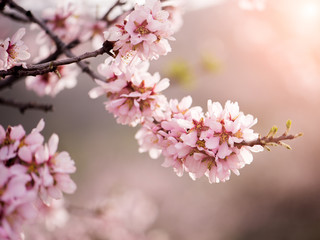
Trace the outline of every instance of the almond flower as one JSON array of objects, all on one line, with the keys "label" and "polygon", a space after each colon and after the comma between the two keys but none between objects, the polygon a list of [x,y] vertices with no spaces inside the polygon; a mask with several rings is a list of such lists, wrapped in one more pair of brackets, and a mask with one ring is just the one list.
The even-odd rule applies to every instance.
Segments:
[{"label": "almond flower", "polygon": [[76,86],[77,82],[77,76],[79,72],[75,66],[71,65],[67,65],[63,66],[57,66],[57,72],[51,72],[36,76],[28,76],[26,79],[26,88],[35,92],[39,96],[43,96],[48,95],[54,97],[60,92],[65,89],[70,89]]},{"label": "almond flower", "polygon": [[204,175],[208,177],[210,183],[228,181],[232,172],[239,176],[239,169],[243,168],[246,164],[250,164],[253,159],[252,152],[263,151],[262,147],[257,145],[252,147],[241,145],[243,141],[251,141],[258,138],[258,134],[250,128],[258,121],[250,115],[245,115],[239,111],[238,103],[227,102],[224,108],[217,102],[208,101],[208,111],[204,114],[200,108],[196,107],[190,108],[191,102],[191,97],[186,97],[179,103],[176,99],[169,102],[169,110],[171,117],[156,121],[146,122],[136,135],[136,137],[140,146],[139,151],[144,152],[148,151],[153,158],[158,157],[161,152],[165,159],[163,167],[172,167],[178,176],[182,176],[184,171],[188,172],[190,176],[194,180]]},{"label": "almond flower", "polygon": [[118,60],[130,61],[134,58],[137,57],[143,60],[156,59],[161,55],[165,55],[172,50],[171,49],[168,40],[175,40],[171,35],[173,34],[173,30],[169,20],[169,12],[162,10],[161,3],[160,1],[151,0],[147,0],[145,5],[136,5],[133,11],[129,14],[121,21],[104,33],[105,39],[114,43],[114,51],[117,55]]},{"label": "almond flower", "polygon": [[[64,1],[57,4],[56,8],[47,8],[43,10],[42,15],[43,20],[46,22],[47,27],[51,30],[60,38],[65,42],[69,42],[73,40],[78,37],[81,29],[80,18],[78,17],[80,14],[78,6],[74,3],[69,1]],[[42,44],[49,39],[44,31],[41,31],[37,37],[37,43]]]},{"label": "almond flower", "polygon": [[54,133],[49,140],[48,144],[43,145],[44,138],[41,133],[45,124],[41,119],[36,128],[35,127],[28,136],[21,125],[9,127],[5,130],[0,124],[0,239],[21,239],[21,228],[23,223],[34,218],[38,212],[39,201],[49,205],[53,199],[62,199],[62,192],[71,193],[75,192],[76,186],[68,174],[74,173],[76,169],[73,161],[67,152],[57,152],[58,140],[58,136]]},{"label": "almond flower", "polygon": [[99,87],[93,89],[89,92],[90,98],[95,98],[103,94],[105,94],[109,99],[109,101],[105,102],[105,106],[106,110],[114,114],[118,123],[132,125],[130,126],[135,126],[146,118],[151,117],[158,119],[163,115],[163,111],[167,104],[166,97],[160,93],[169,86],[169,79],[160,79],[160,75],[156,72],[153,76],[148,72],[149,64],[148,62],[143,62],[132,68],[127,68],[126,72],[121,72],[115,62],[111,62],[108,60],[99,66],[98,70],[101,75],[105,76],[106,80],[105,81],[95,80]]},{"label": "almond flower", "polygon": [[30,58],[30,53],[26,50],[28,50],[28,47],[24,44],[25,43],[21,40],[25,33],[25,28],[20,28],[12,37],[11,39],[7,38],[4,42],[0,43],[0,70],[6,70],[14,66],[21,65],[26,68],[26,63],[22,61],[24,61]]}]

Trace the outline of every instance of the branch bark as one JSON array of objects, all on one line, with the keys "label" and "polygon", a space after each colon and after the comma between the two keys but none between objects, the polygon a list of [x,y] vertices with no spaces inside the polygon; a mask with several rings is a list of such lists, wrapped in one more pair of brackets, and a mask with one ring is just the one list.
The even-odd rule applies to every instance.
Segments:
[{"label": "branch bark", "polygon": [[[55,71],[57,67],[58,66],[62,65],[66,65],[74,63],[78,63],[83,60],[89,58],[95,57],[99,55],[101,55],[105,53],[109,53],[111,55],[110,51],[112,48],[112,43],[106,41],[102,48],[98,49],[94,51],[85,53],[79,56],[76,56],[60,60],[53,61],[40,64],[30,65],[28,65],[26,69],[21,66],[17,66],[7,70],[0,70],[0,77],[3,77],[11,75],[20,77],[23,76],[32,76],[41,75],[46,73]],[[100,78],[99,76],[92,75],[93,78],[101,79]],[[4,86],[6,85],[0,85],[0,89]],[[84,67],[88,68],[87,66]],[[85,70],[88,71],[88,69]]]},{"label": "branch bark", "polygon": [[245,146],[254,147],[252,146],[259,145],[265,147],[265,146],[277,144],[278,145],[284,145],[284,143],[282,143],[282,141],[287,140],[291,140],[296,138],[302,136],[301,132],[300,134],[292,135],[291,133],[290,135],[284,134],[278,137],[267,137],[267,136],[260,138],[260,137],[257,139],[252,141],[246,142],[235,143],[234,145],[238,147]]},{"label": "branch bark", "polygon": [[[56,46],[57,50],[63,52],[67,57],[71,58],[75,58],[76,56],[68,49],[66,44],[52,31],[46,26],[46,24],[35,16],[33,14],[31,11],[25,9],[13,1],[11,0],[6,0],[9,7],[25,15],[30,21],[35,23],[43,30],[44,30],[47,35],[53,40]],[[88,65],[78,60],[77,64],[82,70],[84,72],[88,74],[93,79],[98,79],[102,80],[103,78],[91,70]]]}]

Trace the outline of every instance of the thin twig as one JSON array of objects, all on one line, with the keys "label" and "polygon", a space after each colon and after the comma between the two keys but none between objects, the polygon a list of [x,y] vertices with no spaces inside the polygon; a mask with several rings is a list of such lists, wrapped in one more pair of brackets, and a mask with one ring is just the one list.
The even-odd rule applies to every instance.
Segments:
[{"label": "thin twig", "polygon": [[63,52],[64,49],[70,49],[74,48],[80,44],[81,43],[79,39],[76,39],[72,41],[66,45],[65,46],[64,48],[60,49],[55,49],[57,50],[44,59],[38,62],[38,64],[40,64],[56,60]]},{"label": "thin twig", "polygon": [[[21,80],[22,75],[21,77],[13,75],[13,76],[8,77],[1,81],[0,82],[0,91],[8,87],[11,87],[12,85],[20,80]],[[52,61],[56,60],[63,52],[62,49],[58,49],[53,53],[49,55],[49,56],[42,60],[37,63],[38,64],[46,63]],[[77,39],[74,40],[65,46],[66,49],[70,49],[75,47],[80,44],[80,41]]]},{"label": "thin twig", "polygon": [[25,102],[18,102],[14,100],[8,99],[7,99],[0,97],[0,104],[3,105],[19,109],[19,111],[23,114],[26,110],[31,109],[45,111],[43,112],[53,111],[53,106],[50,104],[41,104],[33,102],[23,103]]},{"label": "thin twig", "polygon": [[110,19],[109,21],[109,16],[111,12],[115,9],[115,7],[124,5],[126,2],[121,2],[121,0],[117,0],[108,10],[105,14],[101,19],[109,23]]},{"label": "thin twig", "polygon": [[[66,48],[67,45],[52,31],[47,27],[45,23],[33,15],[31,11],[27,11],[22,7],[11,0],[7,0],[8,2],[7,4],[13,9],[14,9],[25,15],[32,22],[36,23],[40,28],[44,30],[49,37],[53,40],[57,48],[64,52],[67,57],[71,58],[76,57],[70,50]],[[91,70],[88,65],[82,62],[77,62],[77,64],[82,70],[82,71],[86,73],[94,79],[102,79],[102,77],[98,75]]]},{"label": "thin twig", "polygon": [[[110,51],[112,47],[112,43],[105,43],[103,47],[97,50],[90,52],[85,53],[79,56],[76,56],[60,60],[53,61],[41,64],[29,65],[25,68],[21,67],[22,66],[17,66],[7,70],[0,70],[0,77],[4,77],[9,75],[20,76],[32,76],[41,75],[46,73],[55,71],[57,67],[58,66],[63,65],[67,65],[73,63],[78,63],[83,60],[89,58],[95,57],[103,54]],[[99,76],[95,77],[99,79]]]},{"label": "thin twig", "polygon": [[301,136],[303,134],[291,135],[293,134],[288,135],[284,134],[278,137],[265,137],[259,138],[255,140],[247,142],[244,141],[239,143],[235,143],[234,145],[238,147],[245,146],[247,146],[252,147],[256,145],[265,146],[275,144],[282,144],[281,142],[285,140],[291,140]]}]

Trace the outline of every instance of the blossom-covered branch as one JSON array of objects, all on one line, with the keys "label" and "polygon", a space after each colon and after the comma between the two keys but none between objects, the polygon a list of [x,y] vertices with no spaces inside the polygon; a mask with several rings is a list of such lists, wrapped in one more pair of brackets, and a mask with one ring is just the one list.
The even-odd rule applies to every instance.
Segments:
[{"label": "blossom-covered branch", "polygon": [[40,110],[45,112],[52,111],[53,111],[53,106],[50,104],[41,104],[33,102],[19,102],[11,99],[7,99],[0,97],[0,105],[8,106],[13,107],[19,109],[20,112],[23,113],[27,110],[30,109]]},{"label": "blossom-covered branch", "polygon": [[105,95],[109,98],[104,107],[116,117],[118,123],[134,126],[141,124],[141,128],[136,135],[140,147],[139,152],[148,152],[152,158],[157,158],[162,154],[165,158],[163,166],[172,167],[178,176],[182,176],[184,172],[188,173],[193,180],[206,175],[211,183],[228,181],[232,172],[239,176],[239,170],[253,161],[252,152],[259,152],[271,144],[280,144],[286,146],[282,141],[298,137],[285,134],[278,138],[274,138],[275,132],[262,138],[251,129],[258,121],[250,114],[246,115],[239,110],[238,103],[227,102],[223,108],[220,103],[208,100],[208,112],[203,112],[201,107],[191,107],[192,100],[191,96],[183,98],[180,103],[177,99],[168,100],[161,92],[169,86],[169,80],[160,78],[158,73],[152,75],[148,73],[148,61],[167,54],[171,50],[168,40],[172,40],[171,35],[174,31],[169,12],[162,10],[160,2],[148,1],[142,6],[136,5],[134,10],[128,14],[125,18],[109,29],[105,34],[107,40],[115,42],[113,51],[117,54],[116,60],[110,59],[98,67],[98,71],[105,77],[106,81],[97,81],[99,87],[92,89],[89,93],[90,97],[95,98],[101,95]]},{"label": "blossom-covered branch", "polygon": [[302,133],[298,133],[300,134],[294,134],[286,135],[284,134],[278,137],[267,137],[269,136],[260,137],[255,140],[254,140],[247,142],[242,142],[234,145],[239,147],[243,146],[247,146],[251,147],[255,145],[259,145],[265,147],[266,147],[269,151],[268,146],[276,146],[278,145],[283,146],[289,149],[291,149],[292,148],[288,145],[282,142],[283,141],[288,140],[292,140],[301,136],[302,136]]},{"label": "blossom-covered branch", "polygon": [[[66,46],[66,44],[50,29],[49,29],[45,22],[42,21],[36,17],[34,15],[30,10],[26,10],[22,7],[13,1],[12,0],[8,0],[7,3],[12,9],[14,9],[23,14],[32,22],[36,23],[40,28],[44,30],[47,35],[53,40],[57,48],[61,50],[67,57],[71,58],[76,57]],[[99,76],[90,69],[88,65],[82,62],[77,62],[78,65],[82,70],[84,72],[91,76],[94,79],[100,79],[100,76]]]},{"label": "blossom-covered branch", "polygon": [[[61,60],[58,60],[40,64],[28,65],[24,68],[19,66],[20,67],[14,67],[7,70],[0,70],[0,77],[4,77],[9,75],[20,76],[18,77],[25,76],[31,76],[42,75],[46,73],[56,71],[57,67],[62,65],[66,65],[74,63],[77,63],[85,59],[95,57],[102,54],[107,53],[110,55],[112,55],[110,52],[113,46],[110,42],[106,41],[103,46],[103,47],[94,51],[85,53],[79,56],[76,56]],[[0,90],[2,86],[0,84]],[[97,79],[100,77],[96,77]]]},{"label": "blossom-covered branch", "polygon": [[[274,137],[278,129],[274,126],[266,136],[262,137],[251,128],[258,122],[252,115],[241,112],[237,102],[227,101],[223,107],[220,103],[208,99],[207,110],[203,111],[201,107],[192,105],[192,96],[184,97],[181,101],[174,99],[167,99],[163,92],[169,85],[169,79],[160,77],[159,73],[151,74],[148,70],[151,60],[155,60],[171,51],[170,41],[174,41],[173,35],[181,25],[181,13],[177,3],[170,1],[148,0],[142,5],[136,4],[133,8],[111,20],[109,18],[111,12],[118,6],[125,5],[121,0],[116,1],[101,19],[86,23],[86,15],[77,14],[73,4],[64,4],[44,12],[41,19],[12,0],[8,0],[0,2],[0,12],[7,5],[36,25],[40,31],[37,37],[38,42],[43,48],[39,50],[40,60],[37,64],[27,65],[25,61],[31,57],[27,47],[21,39],[25,33],[25,28],[19,29],[13,36],[0,43],[0,77],[8,77],[0,81],[0,90],[5,88],[20,80],[16,77],[26,76],[26,88],[34,91],[40,96],[49,95],[53,97],[64,88],[71,88],[75,86],[78,72],[69,64],[76,63],[85,72],[93,78],[98,85],[88,93],[91,98],[106,96],[105,109],[115,115],[118,123],[133,126],[141,125],[135,137],[139,144],[139,152],[149,152],[151,158],[164,157],[163,167],[172,167],[179,177],[186,173],[194,180],[203,176],[207,177],[210,183],[224,182],[230,179],[231,173],[240,174],[239,170],[253,161],[253,152],[259,152],[273,145],[280,145],[289,148],[283,141],[294,139],[302,135],[289,134],[291,121],[287,121],[287,131],[279,137]],[[39,210],[50,204],[52,200],[62,198],[62,192],[73,193],[76,187],[69,175],[75,171],[74,163],[67,152],[56,153],[59,137],[53,133],[47,144],[43,144],[43,137],[40,133],[45,125],[42,119],[28,136],[21,125],[4,129],[0,124],[0,239],[19,239],[21,224],[35,215],[34,207]],[[0,104],[18,108],[22,112],[30,108],[47,111],[52,109],[51,105],[23,103],[0,98]],[[96,36],[104,39],[94,50],[75,56],[70,49],[83,42],[90,41],[94,42]],[[114,214],[107,212],[98,217],[107,219],[108,233],[103,235],[113,240],[113,231],[118,232],[117,223],[123,220],[114,218]],[[104,63],[98,66],[98,75],[82,60],[104,54],[110,54]],[[16,15],[3,14],[14,20]],[[67,58],[57,60],[63,53]],[[92,212],[104,210],[105,206]],[[123,209],[122,201],[118,208]]]}]

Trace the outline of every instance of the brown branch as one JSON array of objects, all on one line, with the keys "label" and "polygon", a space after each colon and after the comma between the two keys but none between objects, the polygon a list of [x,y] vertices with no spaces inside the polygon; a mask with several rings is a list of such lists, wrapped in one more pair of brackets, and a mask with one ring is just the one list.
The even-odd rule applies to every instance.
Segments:
[{"label": "brown branch", "polygon": [[[51,38],[55,43],[57,48],[55,52],[50,55],[46,58],[37,63],[39,64],[46,63],[50,61],[56,60],[63,52],[70,58],[77,57],[69,50],[80,44],[80,40],[76,39],[66,45],[64,42],[49,29],[47,27],[43,22],[35,17],[31,12],[26,10],[12,1],[13,0],[7,0],[5,1],[11,8],[15,9],[21,13],[26,15],[30,21],[35,23],[39,25]],[[25,76],[21,70],[21,75],[17,74],[0,81],[0,91],[8,87],[11,87],[15,83],[21,80],[20,76]],[[98,75],[89,68],[88,65],[82,62],[77,62],[82,71],[87,73],[92,79],[102,79],[102,77]],[[105,52],[112,56],[114,55],[110,51],[112,47],[110,42],[106,42],[104,45]],[[31,74],[35,75],[37,72],[29,72],[31,76]],[[17,68],[20,69],[22,68]],[[16,71],[18,70],[13,70]]]},{"label": "brown branch", "polygon": [[53,111],[53,106],[50,104],[41,104],[33,102],[29,102],[25,103],[23,102],[19,102],[9,99],[5,99],[0,97],[0,104],[3,105],[19,109],[19,111],[23,114],[26,110],[31,109],[45,111],[43,112]]},{"label": "brown branch", "polygon": [[110,22],[109,17],[110,13],[116,8],[114,7],[120,6],[124,6],[122,5],[126,4],[126,1],[122,2],[121,0],[117,0],[110,8],[101,19],[102,20],[106,21],[108,23]]},{"label": "brown branch", "polygon": [[70,49],[74,48],[80,44],[81,43],[79,39],[76,39],[72,41],[66,45],[65,46],[64,48],[60,49],[55,49],[57,50],[44,59],[38,62],[38,64],[46,63],[47,62],[56,60],[59,56],[63,53],[64,49]]},{"label": "brown branch", "polygon": [[[67,57],[72,58],[76,57],[70,50],[66,48],[67,45],[52,31],[47,27],[45,23],[33,15],[31,11],[27,11],[22,7],[11,0],[7,0],[7,4],[13,9],[14,9],[23,14],[32,22],[36,23],[41,29],[45,31],[45,32],[54,42],[58,50],[61,50]],[[77,62],[77,65],[81,68],[83,72],[87,73],[93,79],[102,79],[102,77],[98,75],[90,69],[88,65],[82,62]]]},{"label": "brown branch", "polygon": [[26,10],[22,7],[13,1],[11,0],[7,0],[7,5],[11,8],[16,10],[22,14],[24,14],[29,20],[30,21],[37,24],[40,28],[44,30],[49,37],[54,41],[58,49],[59,48],[63,48],[65,45],[56,34],[55,34],[49,29],[48,28],[45,23],[33,15],[33,14],[30,10]]},{"label": "brown branch", "polygon": [[[110,51],[112,48],[112,43],[108,42],[105,42],[102,48],[99,49],[94,51],[85,53],[79,56],[76,56],[61,60],[58,60],[45,63],[32,65],[28,65],[26,69],[20,66],[17,66],[7,70],[0,70],[0,77],[4,77],[9,75],[20,76],[18,77],[25,76],[32,76],[41,75],[46,73],[55,71],[57,67],[58,66],[62,65],[66,65],[74,63],[78,63],[83,60],[89,58],[95,57],[103,54]],[[92,75],[92,77],[100,79],[100,77],[98,76]],[[85,68],[89,68],[85,65],[84,63]],[[83,70],[88,72],[88,69]],[[1,89],[1,84],[0,87]]]},{"label": "brown branch", "polygon": [[239,143],[237,143],[233,144],[237,147],[247,146],[252,147],[256,145],[259,145],[264,147],[270,145],[270,146],[275,145],[283,145],[287,147],[290,147],[282,142],[282,141],[287,140],[291,140],[299,137],[303,135],[300,133],[301,134],[291,135],[293,134],[287,135],[285,133],[278,137],[270,137],[266,136],[261,138],[261,137],[255,140],[247,142],[244,141]]},{"label": "brown branch", "polygon": [[[8,87],[11,87],[12,85],[20,80],[21,80],[22,75],[21,77],[13,75],[13,76],[8,77],[1,81],[0,82],[0,91]],[[44,59],[38,62],[37,64],[40,64],[56,60],[63,52],[62,49],[57,49],[56,51]],[[81,42],[77,39],[74,40],[65,46],[66,49],[70,49],[76,47]]]}]

